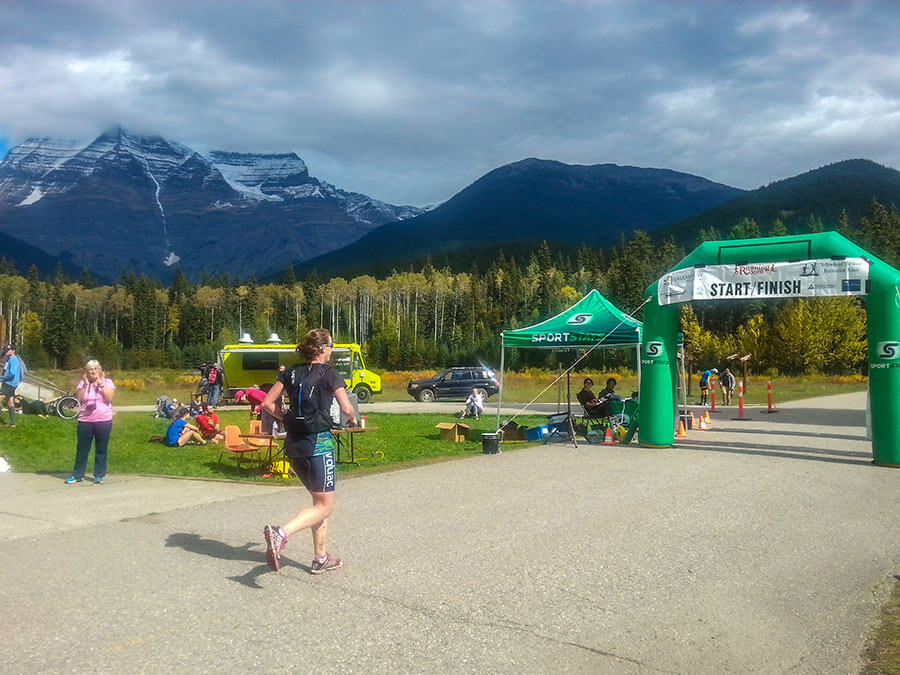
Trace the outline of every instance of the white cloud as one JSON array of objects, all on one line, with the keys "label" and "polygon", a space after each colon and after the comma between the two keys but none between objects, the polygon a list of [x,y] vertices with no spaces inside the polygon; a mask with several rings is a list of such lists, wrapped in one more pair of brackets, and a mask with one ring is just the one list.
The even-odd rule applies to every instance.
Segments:
[{"label": "white cloud", "polygon": [[541,0],[403,2],[399,0],[226,3],[202,0],[185,3],[127,0],[122,2],[33,0],[0,8],[5,30],[0,42],[0,131],[14,143],[31,134],[86,139],[112,124],[159,134],[201,149],[296,151],[318,178],[395,203],[428,203],[444,200],[496,166],[531,156],[585,164],[607,162],[673,168],[741,187],[752,187],[848,157],[862,156],[900,167],[897,112],[900,108],[900,50],[893,39],[900,28],[900,14],[892,3],[653,1],[548,2]]}]

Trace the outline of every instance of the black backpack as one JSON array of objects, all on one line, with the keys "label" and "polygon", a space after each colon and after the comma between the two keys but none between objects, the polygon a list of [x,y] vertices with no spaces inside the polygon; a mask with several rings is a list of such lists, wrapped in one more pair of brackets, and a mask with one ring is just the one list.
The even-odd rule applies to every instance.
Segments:
[{"label": "black backpack", "polygon": [[289,401],[289,408],[284,417],[286,430],[291,433],[300,434],[316,433],[330,430],[334,424],[330,414],[331,403],[333,396],[332,392],[325,388],[325,375],[330,367],[326,364],[298,364],[285,371],[284,377]]}]

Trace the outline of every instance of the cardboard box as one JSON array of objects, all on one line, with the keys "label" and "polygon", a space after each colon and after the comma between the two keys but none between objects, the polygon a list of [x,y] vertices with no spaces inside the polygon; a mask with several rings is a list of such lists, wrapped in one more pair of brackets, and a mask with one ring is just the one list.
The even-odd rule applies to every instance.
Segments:
[{"label": "cardboard box", "polygon": [[455,442],[463,442],[467,440],[469,430],[472,428],[466,424],[458,422],[446,422],[437,424],[436,428],[440,429],[440,438],[443,440],[449,440]]}]

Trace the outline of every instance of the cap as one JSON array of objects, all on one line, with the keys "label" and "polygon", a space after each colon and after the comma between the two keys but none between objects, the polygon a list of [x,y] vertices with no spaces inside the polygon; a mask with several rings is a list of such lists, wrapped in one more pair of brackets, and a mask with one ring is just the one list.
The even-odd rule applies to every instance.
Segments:
[{"label": "cap", "polygon": [[711,373],[716,374],[718,374],[718,369],[714,368],[712,368],[711,371]]},{"label": "cap", "polygon": [[240,390],[235,393],[235,401],[239,401],[243,398],[245,394],[244,390]]}]

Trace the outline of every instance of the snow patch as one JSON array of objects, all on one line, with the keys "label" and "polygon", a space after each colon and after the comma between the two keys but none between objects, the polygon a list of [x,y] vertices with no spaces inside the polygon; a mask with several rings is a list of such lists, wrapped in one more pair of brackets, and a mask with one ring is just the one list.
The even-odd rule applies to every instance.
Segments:
[{"label": "snow patch", "polygon": [[180,256],[176,255],[174,252],[170,252],[163,260],[163,264],[167,266],[171,266],[175,264],[181,260]]},{"label": "snow patch", "polygon": [[34,203],[40,200],[44,195],[42,191],[40,186],[35,186],[30,194],[17,205],[20,206],[26,206]]}]

